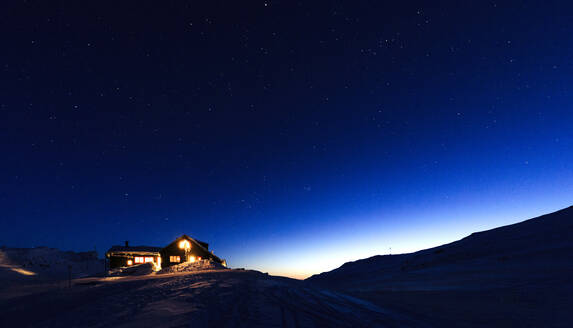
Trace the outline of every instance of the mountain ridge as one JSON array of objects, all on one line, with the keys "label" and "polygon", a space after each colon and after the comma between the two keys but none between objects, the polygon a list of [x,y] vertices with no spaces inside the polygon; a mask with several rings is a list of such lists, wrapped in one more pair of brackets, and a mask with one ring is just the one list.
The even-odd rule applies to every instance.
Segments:
[{"label": "mountain ridge", "polygon": [[[568,241],[573,239],[573,205],[560,210],[516,223],[483,231],[475,232],[459,240],[446,244],[412,253],[392,255],[377,255],[367,258],[345,263],[336,269],[311,276],[305,280],[310,282],[323,283],[327,280],[337,276],[352,274],[360,274],[363,269],[367,268],[369,272],[375,271],[394,272],[398,270],[402,272],[414,271],[459,262],[494,258],[501,262],[507,262],[512,258],[519,258],[533,251],[537,253],[549,250],[558,250],[563,247],[573,247]],[[530,243],[540,243],[531,248]]]},{"label": "mountain ridge", "polygon": [[378,306],[401,313],[431,326],[496,327],[518,326],[523,327],[567,327],[572,319],[570,310],[573,306],[573,228],[573,205],[561,210],[513,224],[475,233],[454,242],[412,253],[396,255],[379,255],[345,264],[334,270],[309,277],[306,282],[311,285],[334,290],[369,301]]}]

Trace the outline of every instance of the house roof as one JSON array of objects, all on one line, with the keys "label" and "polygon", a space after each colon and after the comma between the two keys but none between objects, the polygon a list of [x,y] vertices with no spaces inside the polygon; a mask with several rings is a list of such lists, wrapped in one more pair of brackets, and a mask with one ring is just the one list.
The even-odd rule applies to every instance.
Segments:
[{"label": "house roof", "polygon": [[115,253],[138,253],[145,254],[154,253],[158,253],[160,252],[162,248],[161,247],[147,246],[121,246],[115,245],[117,246],[112,246],[107,252],[106,254]]},{"label": "house roof", "polygon": [[205,249],[208,249],[208,246],[209,244],[205,242],[195,239],[194,239],[197,243],[201,244]]}]

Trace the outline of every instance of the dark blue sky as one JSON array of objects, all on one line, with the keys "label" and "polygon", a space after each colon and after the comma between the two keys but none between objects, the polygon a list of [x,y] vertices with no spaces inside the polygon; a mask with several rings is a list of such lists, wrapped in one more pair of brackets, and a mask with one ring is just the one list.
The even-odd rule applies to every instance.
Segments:
[{"label": "dark blue sky", "polygon": [[215,252],[231,264],[299,277],[326,270],[353,259],[379,254],[411,251],[454,240],[474,231],[506,224],[571,205],[573,192],[573,23],[569,4],[548,1],[396,2],[365,1],[307,2],[282,1],[158,3],[154,2],[17,2],[0,4],[2,42],[0,92],[0,170],[0,245],[28,247],[42,245],[78,250],[97,248],[102,254],[110,245],[121,243],[165,245],[183,232],[210,243]]}]

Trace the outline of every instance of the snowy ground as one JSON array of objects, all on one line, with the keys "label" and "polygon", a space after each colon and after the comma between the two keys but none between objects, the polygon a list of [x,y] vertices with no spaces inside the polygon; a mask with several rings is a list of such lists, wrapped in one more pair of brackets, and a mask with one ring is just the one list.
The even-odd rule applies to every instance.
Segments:
[{"label": "snowy ground", "polygon": [[419,327],[425,325],[362,300],[320,288],[314,288],[302,281],[266,275],[256,271],[200,268],[195,270],[140,276],[106,277],[77,279],[71,289],[55,286],[45,286],[36,292],[32,291],[28,295],[17,294],[0,299],[0,327],[223,327]]}]

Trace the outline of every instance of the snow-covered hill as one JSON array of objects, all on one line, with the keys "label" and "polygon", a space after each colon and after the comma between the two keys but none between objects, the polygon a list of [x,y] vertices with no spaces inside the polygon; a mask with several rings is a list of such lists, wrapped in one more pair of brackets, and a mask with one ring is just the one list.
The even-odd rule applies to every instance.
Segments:
[{"label": "snow-covered hill", "polygon": [[88,276],[105,271],[103,259],[98,259],[95,251],[83,252],[62,251],[54,248],[43,247],[29,248],[14,248],[0,247],[0,288],[19,283],[42,282],[53,280],[67,279],[70,269],[73,278]]},{"label": "snow-covered hill", "polygon": [[573,321],[569,309],[573,307],[573,218],[573,206],[560,211],[515,224],[473,234],[461,240],[445,245],[409,254],[378,256],[344,264],[338,269],[310,277],[307,281],[319,286],[331,288],[368,299],[382,306],[388,305],[396,309],[402,309],[414,316],[426,318],[429,323],[434,319],[437,325],[463,319],[467,326],[484,324],[501,326],[512,325],[528,326],[539,324],[550,326]]}]

